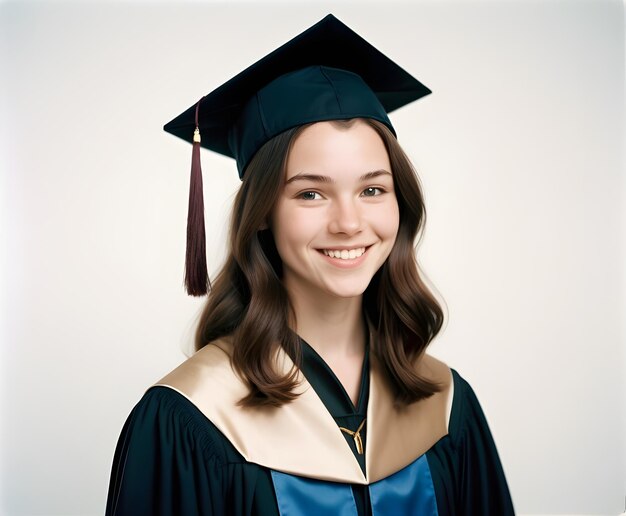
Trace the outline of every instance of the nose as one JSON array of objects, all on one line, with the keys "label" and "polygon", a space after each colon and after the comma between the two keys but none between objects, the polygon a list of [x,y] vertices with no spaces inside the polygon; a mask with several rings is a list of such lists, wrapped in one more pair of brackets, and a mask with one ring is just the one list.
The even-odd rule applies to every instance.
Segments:
[{"label": "nose", "polygon": [[360,210],[357,200],[344,198],[335,201],[330,209],[329,231],[332,233],[343,233],[347,235],[352,235],[361,231],[362,221]]}]

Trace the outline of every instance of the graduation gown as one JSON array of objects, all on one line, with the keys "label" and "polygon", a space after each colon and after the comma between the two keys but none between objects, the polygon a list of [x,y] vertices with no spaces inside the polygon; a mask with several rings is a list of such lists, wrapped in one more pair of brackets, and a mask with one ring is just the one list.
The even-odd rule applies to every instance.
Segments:
[{"label": "graduation gown", "polygon": [[[235,404],[246,394],[246,387],[230,367],[230,342],[223,340],[206,346],[148,390],[130,414],[122,430],[114,456],[106,509],[106,515],[345,515],[508,515],[514,512],[505,477],[487,422],[472,388],[460,375],[429,355],[423,355],[416,366],[419,373],[443,383],[446,388],[431,397],[400,410],[393,407],[391,391],[377,362],[366,350],[357,405],[353,404],[345,389],[322,358],[304,341],[298,400],[278,408],[244,409]],[[286,372],[294,365],[285,353],[278,354],[279,365]]]}]

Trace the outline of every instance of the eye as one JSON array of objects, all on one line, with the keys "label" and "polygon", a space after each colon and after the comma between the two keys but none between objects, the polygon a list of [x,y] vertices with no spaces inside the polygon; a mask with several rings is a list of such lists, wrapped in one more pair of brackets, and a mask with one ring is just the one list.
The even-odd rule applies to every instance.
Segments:
[{"label": "eye", "polygon": [[299,198],[305,200],[317,200],[321,198],[317,192],[311,191],[305,191],[307,192],[303,192],[298,195]]},{"label": "eye", "polygon": [[362,192],[363,196],[375,196],[380,195],[385,192],[380,188],[376,187],[370,187],[368,188],[367,188]]}]

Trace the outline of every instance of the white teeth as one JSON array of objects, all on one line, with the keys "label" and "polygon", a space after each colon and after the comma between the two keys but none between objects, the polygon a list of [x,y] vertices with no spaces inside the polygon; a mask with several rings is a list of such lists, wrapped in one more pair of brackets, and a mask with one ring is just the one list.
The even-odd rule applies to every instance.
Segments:
[{"label": "white teeth", "polygon": [[325,249],[323,250],[324,254],[330,257],[334,258],[338,258],[343,260],[354,259],[359,257],[363,255],[365,251],[365,247],[355,249],[347,250],[339,250]]}]

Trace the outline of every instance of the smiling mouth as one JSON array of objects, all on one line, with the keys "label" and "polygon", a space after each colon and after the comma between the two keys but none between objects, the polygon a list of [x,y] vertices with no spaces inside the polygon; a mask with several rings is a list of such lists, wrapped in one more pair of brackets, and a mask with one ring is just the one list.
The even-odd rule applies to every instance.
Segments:
[{"label": "smiling mouth", "polygon": [[372,246],[368,246],[364,247],[358,247],[350,249],[322,249],[318,251],[329,257],[344,260],[352,260],[360,257]]}]

